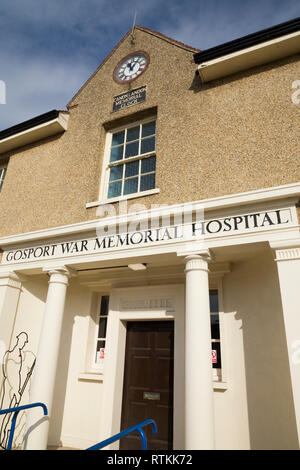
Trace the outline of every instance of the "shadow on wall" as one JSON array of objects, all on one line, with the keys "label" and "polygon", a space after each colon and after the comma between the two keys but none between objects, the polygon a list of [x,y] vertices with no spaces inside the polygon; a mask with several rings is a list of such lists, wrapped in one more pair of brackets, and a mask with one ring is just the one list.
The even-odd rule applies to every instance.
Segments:
[{"label": "shadow on wall", "polygon": [[[271,71],[293,63],[297,64],[299,60],[299,54],[292,56],[262,65],[256,66],[246,70],[234,73],[234,74],[217,79],[212,80],[208,82],[203,83],[198,73],[195,73],[189,89],[191,91],[194,93],[198,93],[205,90],[217,88],[221,85],[231,84],[242,79],[261,74],[265,72]],[[197,67],[196,63],[194,67]],[[291,79],[292,84],[293,79]]]},{"label": "shadow on wall", "polygon": [[62,444],[60,440],[63,422],[64,409],[65,405],[67,384],[71,350],[73,329],[75,321],[75,317],[70,310],[68,299],[71,298],[67,295],[63,320],[61,340],[59,351],[59,356],[56,374],[54,395],[53,397],[52,414],[49,431],[49,441],[51,445],[56,445],[61,446]]},{"label": "shadow on wall", "polygon": [[[18,304],[18,309],[16,317],[10,345],[5,346],[5,350],[1,351],[0,394],[0,405],[2,409],[28,404],[30,401],[30,390],[35,368],[35,361],[38,342],[38,334],[47,292],[47,285],[44,278],[37,277],[37,279],[25,281],[22,286],[22,292]],[[21,448],[26,424],[26,419],[27,411],[19,412],[16,424],[13,446],[15,448]],[[0,448],[6,448],[8,441],[8,437],[12,418],[12,414],[0,416]]]},{"label": "shadow on wall", "polygon": [[[65,314],[69,311],[67,308],[68,294],[67,296],[63,321],[61,343],[57,371],[55,384],[56,384],[50,423],[50,433],[54,422],[55,426],[55,435],[59,444],[60,430],[61,432],[64,405],[70,354],[73,324],[73,319],[69,314]],[[35,332],[36,353],[38,351],[38,347],[46,302],[47,298],[48,282],[48,278],[44,275],[39,282],[26,282],[24,285],[29,295],[27,301],[23,299],[23,303],[19,311],[19,315],[26,316],[26,320],[31,324],[35,317],[39,326]],[[42,306],[35,305],[36,312],[32,317],[31,313],[34,309],[32,299],[42,302]],[[23,400],[23,404],[29,403],[29,394],[27,401]],[[49,358],[51,355],[51,351],[49,351]],[[19,434],[22,435],[21,431]]]},{"label": "shadow on wall", "polygon": [[235,316],[235,320],[242,320],[242,329],[244,349],[245,371],[248,412],[250,445],[250,449],[298,449],[297,432],[290,377],[288,356],[278,278],[276,265],[270,252],[266,251],[257,257],[235,264],[230,279],[234,293],[224,290],[226,295],[225,304],[237,312]]},{"label": "shadow on wall", "polygon": [[[89,317],[91,293],[88,289],[80,288],[76,282],[72,280],[67,291],[59,354],[50,424],[49,439],[51,444],[59,447],[64,414],[68,376],[70,365],[70,355],[75,321],[76,317]],[[35,358],[33,351],[37,354],[45,307],[48,285],[46,275],[25,283],[19,304],[16,322],[16,334],[14,333],[10,350],[14,349],[15,359],[9,361],[9,366],[14,366],[13,378],[9,380],[15,385],[8,390],[8,381],[6,389],[7,393],[2,408],[7,408],[15,405],[18,397],[18,391],[26,378],[20,382],[19,377],[19,347],[15,347],[16,335],[27,325],[29,342],[23,349],[29,366],[24,371],[28,374]],[[17,447],[22,447],[26,422],[26,412],[19,414],[15,435]],[[21,404],[26,404],[30,402],[29,396],[30,386],[34,373],[34,369],[28,380]],[[0,400],[1,396],[4,373],[0,364]],[[11,401],[14,396],[14,390],[16,390],[16,398],[13,403]],[[85,359],[85,350],[81,356]],[[81,370],[82,364],[77,367]],[[49,359],[51,356],[51,351],[49,351]],[[2,421],[0,418],[0,429]]]},{"label": "shadow on wall", "polygon": [[[83,288],[77,284],[76,280],[73,280],[68,287],[62,329],[61,341],[60,343],[58,364],[55,381],[55,386],[49,432],[49,446],[62,446],[61,438],[67,393],[68,377],[70,366],[72,342],[76,342],[73,336],[75,322],[78,317],[86,317],[90,315],[87,305],[90,305],[91,293],[88,289]],[[83,348],[81,356],[84,363],[75,365],[79,371],[84,370],[85,352]],[[74,413],[82,411],[80,410],[75,410]],[[77,346],[82,348],[82,345]],[[77,382],[77,376],[75,373]]]}]

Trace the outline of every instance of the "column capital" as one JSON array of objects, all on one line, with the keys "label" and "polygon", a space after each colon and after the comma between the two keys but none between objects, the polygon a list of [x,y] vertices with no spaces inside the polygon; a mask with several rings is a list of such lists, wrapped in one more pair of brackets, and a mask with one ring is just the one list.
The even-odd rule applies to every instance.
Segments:
[{"label": "column capital", "polygon": [[274,258],[276,262],[283,261],[295,260],[300,259],[300,238],[295,239],[291,239],[278,241],[273,241],[269,242],[274,254]]},{"label": "column capital", "polygon": [[77,271],[71,268],[64,265],[55,265],[46,267],[43,268],[43,272],[46,272],[50,277],[53,275],[63,275],[67,277],[69,279],[70,277],[74,277],[77,275]]},{"label": "column capital", "polygon": [[208,262],[212,260],[209,250],[203,250],[200,252],[191,254],[187,254],[184,258],[186,265],[185,272],[197,270],[203,270],[208,271]]},{"label": "column capital", "polygon": [[21,283],[25,280],[25,276],[21,275],[19,275],[14,271],[2,271],[4,272],[0,272],[0,286],[6,286],[16,288],[21,288]]}]

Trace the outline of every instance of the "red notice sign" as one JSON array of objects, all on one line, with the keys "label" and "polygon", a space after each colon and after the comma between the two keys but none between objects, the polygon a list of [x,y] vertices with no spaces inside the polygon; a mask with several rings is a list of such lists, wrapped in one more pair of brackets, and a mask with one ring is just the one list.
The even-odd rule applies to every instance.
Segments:
[{"label": "red notice sign", "polygon": [[212,362],[213,364],[217,363],[217,352],[216,350],[212,350]]}]

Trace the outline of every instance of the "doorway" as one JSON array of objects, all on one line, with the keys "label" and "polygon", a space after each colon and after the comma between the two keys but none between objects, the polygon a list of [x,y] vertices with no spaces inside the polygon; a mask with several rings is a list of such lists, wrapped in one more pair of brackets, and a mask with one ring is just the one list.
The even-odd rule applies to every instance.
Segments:
[{"label": "doorway", "polygon": [[[145,428],[149,450],[160,450],[173,449],[173,434],[174,358],[174,321],[127,321],[127,327],[123,394],[121,424],[121,431],[149,418],[155,421],[159,432],[154,436],[151,425]],[[120,450],[141,450],[141,440],[137,432],[120,440]]]}]

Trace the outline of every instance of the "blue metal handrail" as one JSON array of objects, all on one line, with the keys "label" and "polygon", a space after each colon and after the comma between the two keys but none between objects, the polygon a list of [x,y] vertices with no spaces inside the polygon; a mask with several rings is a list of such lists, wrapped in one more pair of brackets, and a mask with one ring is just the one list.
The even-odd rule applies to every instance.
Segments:
[{"label": "blue metal handrail", "polygon": [[152,424],[152,430],[153,434],[157,434],[157,427],[155,421],[151,419],[146,419],[148,420],[143,421],[107,439],[85,450],[98,450],[130,434],[135,431],[138,431],[142,439],[142,450],[147,450],[147,441],[145,433],[143,429],[142,428],[148,424]]},{"label": "blue metal handrail", "polygon": [[15,428],[17,417],[20,411],[31,408],[38,407],[42,407],[44,412],[44,416],[48,415],[48,411],[46,405],[42,403],[32,403],[34,404],[30,404],[12,408],[1,410],[0,411],[0,415],[1,415],[9,413],[14,413],[12,420],[11,428],[10,430],[9,439],[8,443],[7,450],[11,450]]}]

